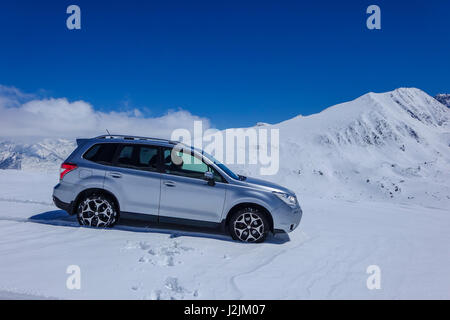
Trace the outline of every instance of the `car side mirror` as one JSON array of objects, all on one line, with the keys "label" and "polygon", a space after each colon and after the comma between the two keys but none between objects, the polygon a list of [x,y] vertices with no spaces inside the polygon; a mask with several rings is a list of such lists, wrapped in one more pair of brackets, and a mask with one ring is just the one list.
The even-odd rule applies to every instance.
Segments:
[{"label": "car side mirror", "polygon": [[208,171],[204,173],[204,181],[205,179],[208,183],[208,185],[213,186],[215,185],[214,174],[211,172]]}]

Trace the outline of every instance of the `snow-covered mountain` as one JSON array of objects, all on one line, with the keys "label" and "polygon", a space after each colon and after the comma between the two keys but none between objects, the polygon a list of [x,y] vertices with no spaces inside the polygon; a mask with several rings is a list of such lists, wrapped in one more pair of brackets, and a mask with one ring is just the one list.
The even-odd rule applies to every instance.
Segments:
[{"label": "snow-covered mountain", "polygon": [[[387,93],[368,93],[352,101],[333,106],[317,114],[309,116],[301,116],[276,124],[258,123],[255,127],[259,129],[267,129],[276,128],[280,130],[280,168],[277,175],[261,177],[287,186],[296,191],[301,196],[311,194],[318,196],[356,200],[360,198],[377,199],[390,199],[410,202],[431,203],[438,201],[450,202],[450,112],[448,108],[421,90],[413,88],[401,88]],[[46,139],[42,142],[28,145],[10,142],[0,142],[0,169],[42,170],[57,170],[60,164],[75,147],[75,141]],[[259,165],[230,165],[234,169],[244,175],[259,176]],[[249,148],[259,148],[256,144]]]},{"label": "snow-covered mountain", "polygon": [[40,142],[32,144],[26,144],[9,141],[0,142],[0,169],[11,169],[34,170],[56,170],[75,147],[76,145],[75,141],[60,139],[46,139]]},{"label": "snow-covered mountain", "polygon": [[441,103],[450,108],[450,94],[439,94],[435,96],[435,99],[439,101]]},{"label": "snow-covered mountain", "polygon": [[[376,199],[388,199],[417,203],[443,201],[450,203],[450,114],[449,109],[421,90],[413,88],[401,88],[384,94],[369,93],[349,102],[333,106],[317,114],[305,117],[299,116],[278,124],[265,126],[264,128],[278,128],[280,137],[280,169],[278,175],[263,177],[290,187],[301,195],[314,195],[352,200],[363,198]],[[242,167],[234,166],[234,169],[245,175],[258,175],[259,165],[248,166]]]}]

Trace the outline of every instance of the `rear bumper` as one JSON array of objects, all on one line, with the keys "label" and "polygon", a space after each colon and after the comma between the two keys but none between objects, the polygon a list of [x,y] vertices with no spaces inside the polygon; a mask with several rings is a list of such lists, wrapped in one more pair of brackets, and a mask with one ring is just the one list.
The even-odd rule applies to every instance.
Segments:
[{"label": "rear bumper", "polygon": [[70,214],[72,214],[72,210],[73,206],[72,205],[72,201],[71,203],[67,203],[62,201],[55,196],[53,196],[53,201],[56,207],[65,211],[69,213]]},{"label": "rear bumper", "polygon": [[66,183],[62,181],[55,186],[53,190],[53,201],[56,206],[61,209],[66,211],[70,214],[73,214],[73,203],[75,199],[75,195],[77,191],[76,186],[72,184]]}]

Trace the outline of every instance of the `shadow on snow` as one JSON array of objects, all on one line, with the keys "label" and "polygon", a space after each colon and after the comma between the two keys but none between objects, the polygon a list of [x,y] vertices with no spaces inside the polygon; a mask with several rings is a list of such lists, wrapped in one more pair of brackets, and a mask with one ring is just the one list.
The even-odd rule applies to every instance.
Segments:
[{"label": "shadow on snow", "polygon": [[[111,229],[114,230],[132,232],[153,233],[168,234],[171,238],[186,237],[191,237],[206,238],[232,242],[238,242],[230,238],[232,237],[220,230],[210,228],[187,226],[171,224],[159,223],[156,224],[139,220],[134,220],[126,218],[128,219],[120,219],[119,222]],[[32,216],[25,221],[36,223],[58,226],[81,228],[93,228],[91,227],[80,226],[75,215],[70,215],[62,210],[52,210]],[[277,244],[282,244],[290,241],[288,234],[281,233],[276,235],[269,234],[264,243]]]}]

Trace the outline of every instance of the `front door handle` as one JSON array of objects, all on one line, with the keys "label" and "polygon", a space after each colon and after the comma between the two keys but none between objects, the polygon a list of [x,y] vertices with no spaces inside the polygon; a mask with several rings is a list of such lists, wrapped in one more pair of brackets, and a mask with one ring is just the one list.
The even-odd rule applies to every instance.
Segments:
[{"label": "front door handle", "polygon": [[122,176],[122,174],[117,172],[109,172],[109,176],[113,177],[114,178],[121,178]]},{"label": "front door handle", "polygon": [[176,183],[172,181],[165,180],[163,183],[165,183],[163,184],[169,187],[175,187],[176,185]]}]

